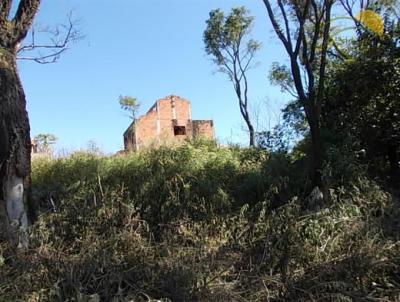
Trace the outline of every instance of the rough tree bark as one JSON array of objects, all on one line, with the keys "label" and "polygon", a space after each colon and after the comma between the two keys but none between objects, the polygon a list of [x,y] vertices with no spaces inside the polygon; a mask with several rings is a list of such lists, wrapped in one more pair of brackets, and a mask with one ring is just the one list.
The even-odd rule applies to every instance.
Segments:
[{"label": "rough tree bark", "polygon": [[16,54],[18,46],[25,37],[31,25],[41,0],[20,0],[16,14],[11,20],[9,17],[12,0],[2,0],[0,7],[0,229],[12,243],[21,247],[27,247],[28,241],[26,234],[28,223],[28,212],[32,213],[29,196],[30,190],[30,131],[28,115],[26,109],[25,95],[18,74],[16,63]]},{"label": "rough tree bark", "polygon": [[[244,70],[240,67],[240,80],[238,74],[237,69],[234,65],[232,79],[234,86],[235,92],[237,96],[239,102],[239,106],[241,114],[247,126],[249,133],[249,146],[254,148],[255,144],[255,132],[254,127],[251,121],[250,115],[248,111],[248,83],[246,74]],[[243,84],[244,90],[242,94],[242,83],[241,79],[244,79]]]},{"label": "rough tree bark", "polygon": [[391,182],[395,185],[399,183],[400,179],[400,169],[399,158],[397,154],[398,147],[395,142],[389,142],[387,145],[387,156],[389,161],[390,169],[390,176]]}]

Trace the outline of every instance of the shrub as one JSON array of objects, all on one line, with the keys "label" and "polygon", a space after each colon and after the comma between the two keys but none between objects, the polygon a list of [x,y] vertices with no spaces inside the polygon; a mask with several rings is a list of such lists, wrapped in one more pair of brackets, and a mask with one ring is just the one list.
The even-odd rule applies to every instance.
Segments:
[{"label": "shrub", "polygon": [[31,249],[15,253],[3,240],[0,245],[0,301],[150,301],[156,299],[164,301],[342,301],[377,299],[392,301],[399,300],[398,276],[400,244],[399,239],[399,201],[372,181],[362,176],[341,181],[329,189],[333,202],[316,211],[304,208],[305,200],[302,192],[307,185],[307,175],[304,158],[282,153],[269,154],[256,149],[224,148],[198,142],[171,148],[163,148],[120,156],[106,157],[82,153],[59,159],[34,159],[32,173],[33,191],[42,208],[37,221],[31,228]]}]

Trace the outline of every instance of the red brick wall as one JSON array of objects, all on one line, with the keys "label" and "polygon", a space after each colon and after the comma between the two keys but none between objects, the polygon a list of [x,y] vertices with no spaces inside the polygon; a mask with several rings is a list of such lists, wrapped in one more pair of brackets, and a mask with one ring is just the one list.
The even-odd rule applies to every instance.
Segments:
[{"label": "red brick wall", "polygon": [[193,135],[196,136],[201,136],[205,138],[213,139],[214,137],[214,132],[213,121],[211,120],[195,120],[191,123],[193,123]]},{"label": "red brick wall", "polygon": [[124,135],[124,149],[127,150],[136,150],[136,148],[135,143],[136,145],[135,137],[134,124],[132,123],[125,132]]},{"label": "red brick wall", "polygon": [[[129,128],[124,135],[125,143],[125,149],[129,150],[133,149],[138,150],[153,143],[161,143],[169,140],[173,141],[175,140],[180,141],[192,137],[195,133],[210,138],[214,137],[214,133],[212,121],[191,121],[191,110],[189,101],[176,96],[169,96],[157,101],[146,114],[137,119],[134,127]],[[174,126],[185,126],[186,135],[174,135]],[[126,140],[134,140],[131,144]]]},{"label": "red brick wall", "polygon": [[171,105],[169,98],[165,98],[157,101],[159,122],[160,124],[160,138],[164,140],[173,136],[172,120]]},{"label": "red brick wall", "polygon": [[136,122],[136,128],[135,126],[136,132],[135,138],[136,140],[136,148],[139,149],[142,147],[151,143],[157,138],[157,110],[152,110],[145,115],[139,118]]}]

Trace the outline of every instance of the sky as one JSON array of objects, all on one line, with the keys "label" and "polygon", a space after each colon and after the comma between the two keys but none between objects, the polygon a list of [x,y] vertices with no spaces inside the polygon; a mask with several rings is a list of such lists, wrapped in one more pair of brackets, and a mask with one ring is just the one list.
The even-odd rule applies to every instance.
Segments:
[{"label": "sky", "polygon": [[123,149],[123,133],[132,121],[118,105],[118,96],[123,95],[135,96],[141,104],[139,115],[145,113],[157,99],[171,94],[180,96],[191,101],[193,119],[214,119],[216,139],[223,144],[232,143],[247,144],[248,139],[233,88],[225,74],[217,73],[217,69],[205,52],[202,37],[210,11],[219,7],[227,13],[234,6],[246,6],[255,18],[251,37],[262,43],[262,48],[256,56],[257,67],[249,71],[249,94],[251,101],[253,117],[259,130],[268,129],[273,126],[279,115],[279,110],[289,98],[269,83],[268,73],[273,61],[287,62],[285,52],[272,30],[263,2],[259,0],[143,0],[43,0],[35,22],[39,26],[49,26],[66,21],[68,12],[73,11],[73,16],[80,19],[79,27],[85,38],[70,47],[57,63],[44,65],[22,60],[18,62],[20,75],[26,94],[30,119],[32,137],[40,133],[52,133],[59,138],[55,149],[70,151],[86,148],[93,141],[104,153],[112,153]]}]

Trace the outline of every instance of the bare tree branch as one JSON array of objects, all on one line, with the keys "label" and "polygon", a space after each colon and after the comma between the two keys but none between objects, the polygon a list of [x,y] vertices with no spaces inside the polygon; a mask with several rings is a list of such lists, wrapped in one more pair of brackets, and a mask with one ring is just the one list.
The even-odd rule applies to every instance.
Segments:
[{"label": "bare tree branch", "polygon": [[269,0],[263,0],[264,3],[267,9],[268,14],[273,27],[280,40],[281,40],[285,48],[289,54],[293,53],[291,40],[289,36],[288,40],[283,33],[281,28],[278,22],[277,22]]},{"label": "bare tree branch", "polygon": [[285,11],[284,6],[281,0],[278,0],[278,5],[281,11],[281,13],[283,17],[285,25],[286,34],[288,42],[290,40],[291,40],[290,28],[287,16]]},{"label": "bare tree branch", "polygon": [[[342,5],[342,6],[349,16],[353,21],[355,25],[356,29],[358,35],[361,35],[361,31],[362,23],[355,17],[353,13],[353,9],[356,1],[352,0],[350,4],[349,0],[340,0],[340,2]],[[364,5],[364,1],[360,1],[360,6],[359,10],[361,10],[365,8],[363,5]]]},{"label": "bare tree branch", "polygon": [[251,63],[253,59],[255,54],[253,53],[255,52],[249,52],[249,56],[248,56],[244,57],[242,61],[246,60],[246,57],[247,57],[247,61],[244,65],[243,72],[246,72],[253,67],[257,65],[257,63],[253,65],[250,65],[250,63]]},{"label": "bare tree branch", "polygon": [[303,53],[302,58],[307,75],[307,81],[306,85],[308,86],[308,90],[311,91],[314,89],[314,85],[315,79],[313,70],[312,66],[312,62],[310,58],[309,59],[308,49],[308,45],[307,38],[304,32],[301,36],[302,38],[302,45]]},{"label": "bare tree branch", "polygon": [[315,57],[316,50],[317,48],[317,44],[320,32],[320,27],[323,17],[324,14],[322,13],[319,14],[319,12],[317,4],[316,5],[315,1],[311,1],[311,4],[313,8],[316,20],[315,21],[314,28],[314,32],[312,41],[310,49],[311,50],[310,55],[310,61],[311,63],[314,61]]},{"label": "bare tree branch", "polygon": [[[38,29],[33,26],[30,32],[29,38],[29,42],[20,46],[17,50],[17,59],[22,60],[30,60],[42,64],[56,63],[61,55],[69,49],[69,45],[83,39],[83,36],[78,28],[79,21],[72,18],[72,13],[68,13],[68,24],[59,25],[54,28],[48,28]],[[44,37],[39,37],[41,41],[37,41],[39,35]],[[46,38],[46,42],[42,40]]]},{"label": "bare tree branch", "polygon": [[349,57],[349,56],[341,50],[339,46],[337,44],[335,40],[331,38],[330,41],[332,42],[332,46],[333,46],[336,52],[336,53],[329,51],[328,52],[332,55],[343,61],[350,58]]},{"label": "bare tree branch", "polygon": [[57,62],[61,55],[63,53],[68,49],[66,48],[62,49],[61,49],[57,52],[51,53],[53,54],[38,56],[40,57],[24,57],[24,56],[16,58],[19,60],[24,60],[33,61],[40,64],[49,64]]},{"label": "bare tree branch", "polygon": [[326,60],[326,55],[328,47],[328,43],[330,38],[330,28],[331,10],[333,3],[331,0],[324,0],[324,7],[326,8],[324,24],[324,28],[322,45],[321,54],[321,59],[319,71],[318,87],[317,96],[315,100],[317,109],[317,114],[320,115],[321,105],[321,101],[323,97],[325,85]]},{"label": "bare tree branch", "polygon": [[297,58],[302,42],[303,42],[303,36],[305,36],[305,28],[304,28],[307,18],[309,14],[308,13],[310,2],[310,0],[306,0],[304,7],[303,12],[300,11],[300,7],[299,9],[296,4],[295,9],[296,13],[298,24],[299,22],[299,29],[298,27],[299,32],[296,43],[294,54]]}]

